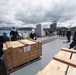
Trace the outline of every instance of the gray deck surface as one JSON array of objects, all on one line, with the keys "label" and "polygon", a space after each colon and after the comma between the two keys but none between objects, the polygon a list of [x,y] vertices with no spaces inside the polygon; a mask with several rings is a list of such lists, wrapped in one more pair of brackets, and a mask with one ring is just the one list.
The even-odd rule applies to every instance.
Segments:
[{"label": "gray deck surface", "polygon": [[42,41],[43,45],[42,46],[42,55],[41,59],[35,62],[20,69],[10,74],[11,75],[36,75],[37,72],[41,70],[52,60],[53,56],[59,52],[62,47],[64,47],[68,48],[70,43],[62,43],[66,41],[67,41],[66,38],[59,37],[57,36],[52,36],[54,37],[50,37],[38,38],[38,40]]}]

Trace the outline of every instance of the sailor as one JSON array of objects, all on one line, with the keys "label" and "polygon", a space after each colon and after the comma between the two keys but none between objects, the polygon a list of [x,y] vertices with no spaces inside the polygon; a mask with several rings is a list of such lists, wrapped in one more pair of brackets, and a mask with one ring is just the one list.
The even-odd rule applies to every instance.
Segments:
[{"label": "sailor", "polygon": [[30,35],[30,38],[36,40],[36,34],[34,29],[32,29],[32,31]]},{"label": "sailor", "polygon": [[3,43],[6,43],[4,42],[9,41],[9,39],[7,35],[9,34],[7,32],[3,32],[3,36],[0,36],[0,59],[2,57],[3,53]]},{"label": "sailor", "polygon": [[4,35],[0,36],[0,75],[7,75],[7,72],[4,59],[3,47],[3,43],[6,43],[4,42],[9,41],[9,39],[7,35],[9,34],[7,32],[3,32],[3,34]]},{"label": "sailor", "polygon": [[71,36],[71,32],[69,28],[66,33],[67,41],[68,42],[70,42],[71,38],[70,40]]},{"label": "sailor", "polygon": [[65,30],[63,28],[63,37],[65,37]]},{"label": "sailor", "polygon": [[71,43],[69,48],[74,48],[72,47],[76,46],[76,28],[73,36],[73,40],[72,43]]},{"label": "sailor", "polygon": [[17,31],[15,26],[13,26],[11,32],[10,31],[11,41],[16,41],[18,39],[19,35]]},{"label": "sailor", "polygon": [[60,30],[59,33],[59,37],[62,37],[62,30]]}]

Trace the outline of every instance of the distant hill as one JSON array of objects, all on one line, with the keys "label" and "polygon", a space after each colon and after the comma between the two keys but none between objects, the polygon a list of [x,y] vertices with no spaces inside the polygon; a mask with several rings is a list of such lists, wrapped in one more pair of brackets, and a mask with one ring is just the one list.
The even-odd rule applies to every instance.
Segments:
[{"label": "distant hill", "polygon": [[76,27],[72,27],[71,29],[73,32],[76,28]]},{"label": "distant hill", "polygon": [[[19,28],[21,27],[18,28],[17,26],[17,30],[32,30],[34,28],[30,27],[23,27]],[[0,27],[0,30],[11,30],[11,27]]]},{"label": "distant hill", "polygon": [[16,28],[19,30],[32,30],[34,28],[30,27],[24,27],[20,28]]},{"label": "distant hill", "polygon": [[8,27],[0,27],[0,30],[10,30],[12,28]]}]

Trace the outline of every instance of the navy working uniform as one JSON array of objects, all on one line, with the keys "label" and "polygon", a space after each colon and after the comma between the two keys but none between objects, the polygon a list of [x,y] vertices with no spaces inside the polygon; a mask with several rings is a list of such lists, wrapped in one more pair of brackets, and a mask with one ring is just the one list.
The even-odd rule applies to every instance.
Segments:
[{"label": "navy working uniform", "polygon": [[62,30],[59,31],[59,36],[63,37],[62,36]]},{"label": "navy working uniform", "polygon": [[71,43],[69,48],[73,48],[76,44],[76,32],[75,30],[74,34],[72,43]]},{"label": "navy working uniform", "polygon": [[65,30],[63,30],[63,37],[65,37]]},{"label": "navy working uniform", "polygon": [[0,75],[7,75],[7,72],[6,67],[4,62],[3,49],[3,43],[6,43],[4,42],[9,41],[9,38],[7,36],[7,32],[3,32],[3,36],[0,36]]},{"label": "navy working uniform", "polygon": [[6,43],[4,42],[9,41],[9,38],[7,36],[7,32],[3,32],[3,36],[0,36],[0,58],[3,54],[3,43]]},{"label": "navy working uniform", "polygon": [[16,29],[16,27],[12,27],[12,29],[10,33],[11,39],[11,41],[16,41],[18,39],[19,35]]},{"label": "navy working uniform", "polygon": [[66,42],[70,42],[71,32],[69,28],[66,34],[67,38],[68,41]]},{"label": "navy working uniform", "polygon": [[32,31],[30,35],[30,38],[36,40],[36,34],[34,29],[32,29]]}]

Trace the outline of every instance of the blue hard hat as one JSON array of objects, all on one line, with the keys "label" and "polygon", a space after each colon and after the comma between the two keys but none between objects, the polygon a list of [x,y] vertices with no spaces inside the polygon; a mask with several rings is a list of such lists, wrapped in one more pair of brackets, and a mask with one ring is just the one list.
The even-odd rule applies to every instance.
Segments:
[{"label": "blue hard hat", "polygon": [[9,34],[7,32],[3,32],[3,35],[6,36]]},{"label": "blue hard hat", "polygon": [[16,26],[13,26],[12,29],[16,29]]}]

